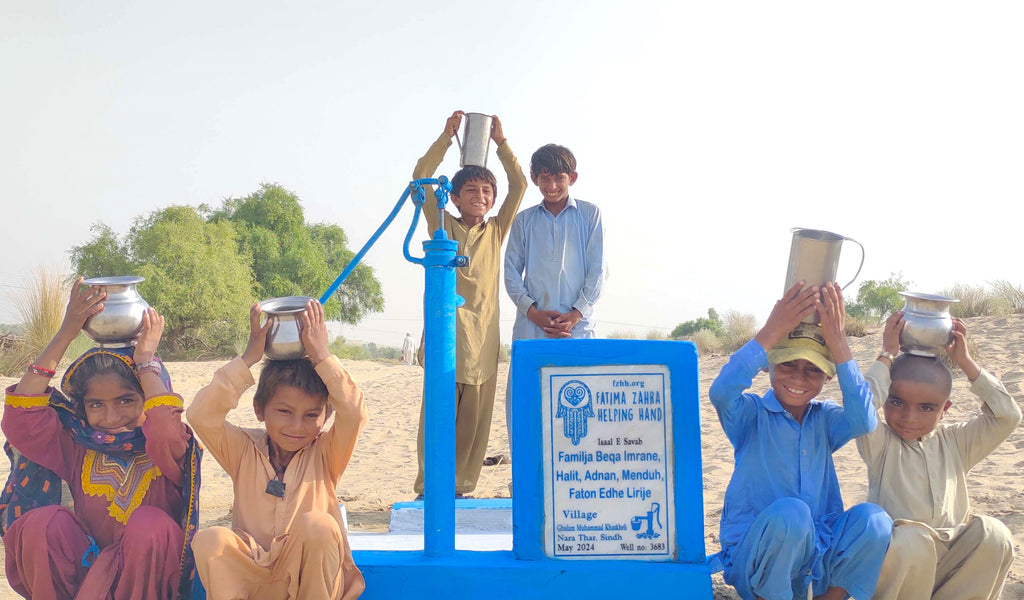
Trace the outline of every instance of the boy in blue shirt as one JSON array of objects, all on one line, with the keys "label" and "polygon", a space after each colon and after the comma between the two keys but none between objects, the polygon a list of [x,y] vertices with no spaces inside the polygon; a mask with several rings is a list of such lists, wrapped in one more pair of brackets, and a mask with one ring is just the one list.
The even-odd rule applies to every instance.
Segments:
[{"label": "boy in blue shirt", "polygon": [[[725,495],[720,530],[725,581],[736,588],[742,598],[776,600],[807,597],[808,586],[812,583],[815,597],[841,599],[847,596],[867,600],[873,593],[892,529],[891,518],[875,504],[858,504],[845,512],[831,454],[850,440],[873,430],[878,425],[871,395],[845,339],[843,298],[835,282],[802,290],[802,281],[786,292],[754,339],[733,354],[710,388],[710,398],[735,452],[735,468]],[[844,405],[815,399],[826,382],[838,374]],[[759,371],[768,371],[772,389],[762,397],[746,391]],[[816,309],[821,316],[821,326],[800,322]]]}]

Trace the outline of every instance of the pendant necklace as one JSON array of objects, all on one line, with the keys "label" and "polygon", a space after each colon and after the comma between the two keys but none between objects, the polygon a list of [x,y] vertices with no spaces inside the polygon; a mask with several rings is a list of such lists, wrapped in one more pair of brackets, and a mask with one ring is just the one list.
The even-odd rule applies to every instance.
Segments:
[{"label": "pendant necklace", "polygon": [[275,472],[275,478],[268,481],[265,491],[268,494],[283,499],[285,495],[285,484],[283,481],[283,477],[286,467],[279,470],[274,459],[274,452],[273,447],[268,438],[268,452],[271,465]]}]

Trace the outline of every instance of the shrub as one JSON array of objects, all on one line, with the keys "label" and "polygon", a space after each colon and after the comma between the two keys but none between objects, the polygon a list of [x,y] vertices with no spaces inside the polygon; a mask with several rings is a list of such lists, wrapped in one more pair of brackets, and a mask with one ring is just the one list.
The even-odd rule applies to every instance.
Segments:
[{"label": "shrub", "polygon": [[362,346],[354,344],[348,343],[344,337],[339,336],[328,345],[331,353],[342,359],[359,360],[367,360],[371,357],[368,350]]},{"label": "shrub", "polygon": [[997,280],[992,284],[995,295],[1001,298],[1013,313],[1020,313],[1024,312],[1024,289],[1020,286],[1015,286],[1006,280]]},{"label": "shrub", "polygon": [[723,349],[728,352],[733,352],[738,349],[755,336],[757,332],[757,321],[755,316],[751,314],[747,314],[734,310],[728,310],[725,315],[724,322]]},{"label": "shrub", "polygon": [[705,329],[697,330],[691,337],[691,341],[695,344],[699,355],[716,354],[722,352],[723,342],[715,332]]},{"label": "shrub", "polygon": [[708,330],[720,335],[724,333],[723,324],[719,317],[717,312],[712,308],[708,308],[708,318],[700,318],[680,323],[668,336],[675,339],[688,337],[700,330]]},{"label": "shrub", "polygon": [[637,339],[638,337],[636,333],[632,331],[624,330],[617,330],[610,333],[607,337],[610,339]]},{"label": "shrub", "polygon": [[[31,362],[45,349],[59,329],[64,317],[70,290],[70,283],[60,269],[45,266],[35,268],[28,289],[13,298],[13,303],[21,323],[18,335],[10,337],[0,360],[0,374],[20,377]],[[60,363],[66,364],[92,346],[91,340],[80,334],[70,346]]]},{"label": "shrub", "polygon": [[845,321],[846,336],[861,338],[869,334],[868,327],[868,323],[864,320],[855,316],[847,315]]},{"label": "shrub", "polygon": [[647,332],[645,339],[648,340],[663,340],[667,339],[665,335],[658,331],[654,330],[651,330]]},{"label": "shrub", "polygon": [[1011,312],[1011,307],[1007,304],[1006,299],[994,293],[988,291],[982,286],[971,286],[963,284],[957,284],[938,293],[942,295],[960,300],[950,307],[950,314],[955,317],[966,318],[977,316],[987,316],[1004,315]]},{"label": "shrub", "polygon": [[846,301],[846,310],[849,315],[862,319],[880,322],[893,312],[900,309],[904,302],[899,292],[907,290],[910,282],[903,280],[902,274],[891,274],[889,278],[882,281],[868,280],[864,281],[858,289],[857,300],[853,302]]}]

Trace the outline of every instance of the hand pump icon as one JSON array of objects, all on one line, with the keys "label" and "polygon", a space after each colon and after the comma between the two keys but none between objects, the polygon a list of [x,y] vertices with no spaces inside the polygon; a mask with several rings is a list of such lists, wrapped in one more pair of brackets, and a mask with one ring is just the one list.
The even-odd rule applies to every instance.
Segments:
[{"label": "hand pump icon", "polygon": [[644,521],[648,522],[646,531],[637,534],[638,539],[657,539],[661,534],[654,531],[654,522],[656,521],[659,529],[663,528],[660,522],[660,505],[655,502],[651,504],[651,509],[647,512],[646,516],[634,516],[631,520],[631,526],[634,531],[639,531]]}]

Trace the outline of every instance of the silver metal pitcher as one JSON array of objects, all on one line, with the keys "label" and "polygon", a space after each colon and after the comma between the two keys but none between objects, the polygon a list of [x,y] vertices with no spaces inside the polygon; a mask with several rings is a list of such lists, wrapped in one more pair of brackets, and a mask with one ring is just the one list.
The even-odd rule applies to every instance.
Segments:
[{"label": "silver metal pitcher", "polygon": [[[835,281],[837,273],[842,246],[845,241],[854,242],[861,248],[861,260],[856,272],[849,282],[842,286],[843,290],[857,279],[863,265],[865,255],[863,246],[854,239],[823,230],[799,228],[792,228],[793,235],[784,291],[788,290],[799,281],[805,281],[805,286],[820,286],[825,283]],[[820,316],[816,310],[802,320],[808,323],[820,323]]]},{"label": "silver metal pitcher", "polygon": [[492,117],[481,113],[465,113],[462,139],[459,138],[458,132],[456,132],[456,140],[460,148],[460,167],[472,165],[486,168],[486,165],[491,137]]},{"label": "silver metal pitcher", "polygon": [[900,345],[904,352],[914,355],[936,357],[940,355],[952,340],[953,325],[950,306],[960,300],[943,296],[916,292],[899,292],[906,302],[903,308],[904,325],[900,335]]},{"label": "silver metal pitcher", "polygon": [[83,281],[84,285],[97,286],[104,290],[107,294],[102,311],[93,315],[87,319],[82,330],[101,347],[117,348],[133,346],[142,329],[144,313],[149,306],[137,291],[136,286],[145,279],[137,276],[92,277]]},{"label": "silver metal pitcher", "polygon": [[301,341],[302,321],[301,316],[306,310],[306,305],[310,297],[296,296],[289,296],[263,300],[259,305],[261,310],[272,323],[267,334],[265,349],[265,356],[271,360],[292,360],[304,357],[307,353]]}]

